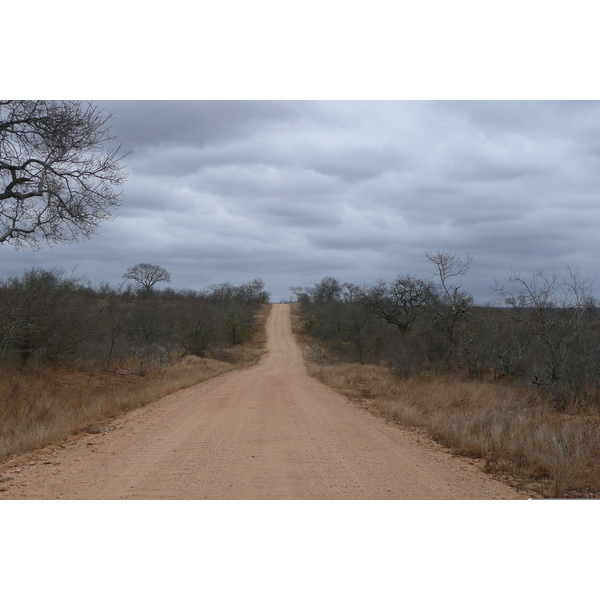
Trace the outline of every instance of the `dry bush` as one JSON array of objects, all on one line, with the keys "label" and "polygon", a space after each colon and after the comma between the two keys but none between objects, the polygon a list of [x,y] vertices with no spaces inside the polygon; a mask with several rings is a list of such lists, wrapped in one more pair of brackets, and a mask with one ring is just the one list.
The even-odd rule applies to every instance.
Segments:
[{"label": "dry bush", "polygon": [[467,456],[483,459],[486,470],[507,473],[519,480],[523,486],[547,496],[560,497],[566,495],[597,495],[600,490],[600,477],[596,466],[600,450],[600,437],[598,433],[598,416],[590,414],[557,414],[548,403],[534,391],[514,386],[440,376],[399,378],[383,367],[345,363],[325,365],[309,362],[309,372],[324,383],[363,405],[370,410],[407,426],[422,428],[437,441]]},{"label": "dry bush", "polygon": [[75,371],[66,367],[42,368],[20,368],[4,363],[0,380],[0,458],[40,447],[86,429],[95,424],[151,402],[170,393],[202,382],[235,369],[247,367],[257,363],[265,352],[264,344],[265,340],[264,326],[270,305],[260,311],[256,334],[250,343],[236,346],[230,350],[230,360],[226,362],[191,355],[167,365],[161,364],[151,365],[142,375],[134,358],[124,362],[122,367],[114,371]]},{"label": "dry bush", "polygon": [[573,421],[564,423],[557,427],[547,423],[540,426],[529,441],[531,449],[537,463],[549,473],[553,481],[552,493],[556,497],[561,497],[570,489],[574,487],[584,479],[590,463],[590,451],[593,443],[597,443],[597,428],[591,429],[588,424],[584,424]]}]

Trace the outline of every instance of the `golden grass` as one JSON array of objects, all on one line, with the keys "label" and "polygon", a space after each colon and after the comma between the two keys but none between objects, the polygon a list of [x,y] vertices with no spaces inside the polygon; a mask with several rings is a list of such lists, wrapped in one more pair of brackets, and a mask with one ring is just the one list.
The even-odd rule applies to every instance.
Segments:
[{"label": "golden grass", "polygon": [[437,441],[465,455],[484,459],[487,471],[505,472],[517,478],[530,490],[555,497],[571,494],[597,497],[600,490],[600,479],[597,466],[600,449],[599,420],[597,415],[566,415],[557,413],[532,391],[504,385],[436,376],[420,378],[399,379],[385,369],[371,365],[347,364],[320,365],[313,363],[309,365],[309,372],[331,387],[359,402],[372,411],[405,425],[424,429]]},{"label": "golden grass", "polygon": [[436,376],[402,379],[394,376],[385,369],[371,365],[347,364],[318,365],[309,363],[309,372],[331,387],[362,404],[371,411],[410,427],[423,428],[437,441],[465,455],[485,460],[485,468],[489,471],[509,473],[529,489],[548,496],[583,495],[597,497],[600,490],[600,478],[597,467],[600,454],[599,418],[596,414],[557,414],[532,391],[504,385]]},{"label": "golden grass", "polygon": [[270,308],[268,304],[260,309],[257,319],[257,329],[250,343],[228,348],[228,361],[188,356],[164,369],[154,369],[140,376],[133,365],[110,372],[101,371],[81,372],[58,367],[43,369],[18,369],[3,365],[0,380],[0,459],[47,445],[84,430],[97,431],[101,422],[154,401],[172,392],[197,384],[235,369],[245,368],[257,363],[265,352],[265,324]]},{"label": "golden grass", "polygon": [[310,374],[375,413],[405,426],[422,429],[437,441],[461,454],[482,460],[486,471],[507,473],[524,488],[544,496],[600,497],[600,418],[597,411],[558,413],[534,390],[507,384],[438,376],[401,378],[380,366],[342,363],[322,359],[323,352],[315,352],[316,342],[305,334],[296,314],[293,328],[302,347]]}]

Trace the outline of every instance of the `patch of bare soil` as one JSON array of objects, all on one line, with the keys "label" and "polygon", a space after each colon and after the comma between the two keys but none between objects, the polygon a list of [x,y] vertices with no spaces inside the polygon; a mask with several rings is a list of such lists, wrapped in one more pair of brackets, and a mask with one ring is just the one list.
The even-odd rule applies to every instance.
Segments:
[{"label": "patch of bare soil", "polygon": [[308,375],[299,348],[291,332],[289,305],[274,305],[267,321],[268,351],[257,366],[229,373],[170,395],[69,440],[6,461],[0,469],[0,499],[495,499],[516,499],[526,497],[503,482],[486,475],[474,462],[451,454],[421,434],[398,427],[363,410]]}]

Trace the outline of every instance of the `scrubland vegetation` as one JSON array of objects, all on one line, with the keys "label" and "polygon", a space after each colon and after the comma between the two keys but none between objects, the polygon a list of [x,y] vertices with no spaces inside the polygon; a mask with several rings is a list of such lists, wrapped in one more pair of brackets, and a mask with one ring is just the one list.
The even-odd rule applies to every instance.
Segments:
[{"label": "scrubland vegetation", "polygon": [[487,470],[509,476],[521,486],[545,497],[599,497],[600,489],[600,313],[591,294],[591,282],[570,268],[563,274],[538,273],[528,278],[513,272],[494,284],[496,302],[478,307],[459,284],[472,259],[448,252],[426,253],[434,269],[431,279],[400,274],[392,284],[381,281],[373,286],[342,283],[329,276],[311,288],[291,288],[296,296],[295,327],[313,375],[371,410],[410,427],[423,429],[439,442],[467,456],[482,459]]},{"label": "scrubland vegetation", "polygon": [[173,391],[195,384],[233,369],[255,364],[265,351],[264,325],[268,311],[269,296],[260,278],[236,287],[227,283],[212,286],[206,291],[155,290],[126,284],[116,288],[103,284],[95,288],[83,279],[66,275],[58,270],[31,269],[23,274],[0,281],[0,457],[38,447],[81,430],[98,431],[100,422],[124,411],[145,404]]}]

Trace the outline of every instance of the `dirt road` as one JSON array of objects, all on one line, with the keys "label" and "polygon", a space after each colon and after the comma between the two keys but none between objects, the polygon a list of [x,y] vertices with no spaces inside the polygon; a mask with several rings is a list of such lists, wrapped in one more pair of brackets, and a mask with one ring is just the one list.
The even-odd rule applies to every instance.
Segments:
[{"label": "dirt road", "polygon": [[306,374],[300,350],[291,331],[288,305],[274,305],[267,323],[268,352],[257,366],[231,373],[171,395],[117,419],[98,434],[91,434],[11,460],[0,468],[0,499],[513,499],[525,497],[481,472],[476,465],[442,450],[422,435],[393,426],[361,409]]}]

